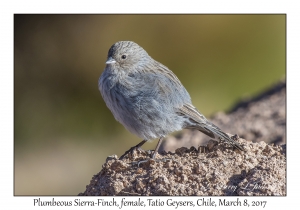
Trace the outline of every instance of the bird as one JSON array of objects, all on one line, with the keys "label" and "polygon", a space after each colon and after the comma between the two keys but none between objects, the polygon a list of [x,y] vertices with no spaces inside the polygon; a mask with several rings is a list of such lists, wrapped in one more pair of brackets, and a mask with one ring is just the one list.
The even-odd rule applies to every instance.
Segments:
[{"label": "bird", "polygon": [[172,132],[179,131],[183,129],[196,129],[213,139],[218,140],[223,140],[239,150],[245,151],[243,147],[218,127],[206,119],[206,118],[192,103],[190,95],[178,78],[169,68],[152,58],[143,48],[133,41],[118,41],[109,48],[105,68],[98,80],[98,87],[105,102],[116,120],[122,124],[128,131],[143,139],[140,143],[132,147],[123,154],[119,159],[122,160],[129,153],[137,149],[141,151],[141,146],[148,141],[159,138],[156,148],[151,156],[154,160],[163,139]]}]

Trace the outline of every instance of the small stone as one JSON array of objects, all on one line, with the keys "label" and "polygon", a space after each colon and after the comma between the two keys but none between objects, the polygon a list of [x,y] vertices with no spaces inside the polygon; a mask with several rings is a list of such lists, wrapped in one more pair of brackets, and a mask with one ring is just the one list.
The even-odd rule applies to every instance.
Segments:
[{"label": "small stone", "polygon": [[189,149],[185,147],[182,147],[177,149],[176,148],[175,153],[182,156],[183,154],[189,151]]},{"label": "small stone", "polygon": [[141,174],[143,171],[143,169],[142,168],[138,168],[136,171],[137,174]]},{"label": "small stone", "polygon": [[118,160],[117,155],[113,154],[115,155],[108,156],[106,159],[106,163],[107,162],[110,160],[117,160],[117,158]]},{"label": "small stone", "polygon": [[113,188],[114,194],[118,194],[121,190],[122,192],[122,190],[124,187],[123,182],[117,181],[115,182],[114,182],[112,186]]},{"label": "small stone", "polygon": [[214,147],[219,144],[218,143],[218,142],[213,140],[209,140],[209,141],[207,145],[207,149],[208,147],[209,151],[212,151],[213,147]]}]

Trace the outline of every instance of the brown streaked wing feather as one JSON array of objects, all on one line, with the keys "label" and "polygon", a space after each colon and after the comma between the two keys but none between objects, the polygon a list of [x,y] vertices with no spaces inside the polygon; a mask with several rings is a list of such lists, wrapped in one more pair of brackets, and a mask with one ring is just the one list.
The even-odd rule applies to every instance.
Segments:
[{"label": "brown streaked wing feather", "polygon": [[189,117],[194,121],[199,123],[203,123],[207,122],[207,120],[193,105],[189,104],[184,104],[183,106],[179,108],[179,112]]},{"label": "brown streaked wing feather", "polygon": [[195,107],[191,104],[184,104],[183,107],[179,108],[180,111],[179,112],[189,117],[194,121],[200,124],[206,123],[205,124],[214,128],[214,129],[221,130],[221,129],[212,123],[207,120],[204,115],[203,115],[198,111],[196,107]]},{"label": "brown streaked wing feather", "polygon": [[214,139],[216,138],[215,134],[211,131],[205,128],[203,128],[200,126],[190,126],[185,128],[190,129],[195,129],[200,131],[210,137]]},{"label": "brown streaked wing feather", "polygon": [[[209,123],[210,124],[207,120],[193,105],[189,104],[186,104],[179,108],[180,111],[179,112],[184,115],[188,117],[192,120],[201,125],[205,124],[204,125]],[[212,138],[215,138],[215,136],[213,132],[208,129],[205,128],[205,126],[188,126],[190,127],[185,127],[191,129],[196,129],[204,133]]]},{"label": "brown streaked wing feather", "polygon": [[[178,78],[169,68],[162,64],[154,60],[153,61],[152,66],[149,66],[152,68],[148,68],[144,69],[144,70],[152,72],[157,74],[157,72],[159,72],[169,78],[177,84],[177,85],[182,86],[182,85],[179,79]],[[154,69],[155,67],[155,71]]]}]

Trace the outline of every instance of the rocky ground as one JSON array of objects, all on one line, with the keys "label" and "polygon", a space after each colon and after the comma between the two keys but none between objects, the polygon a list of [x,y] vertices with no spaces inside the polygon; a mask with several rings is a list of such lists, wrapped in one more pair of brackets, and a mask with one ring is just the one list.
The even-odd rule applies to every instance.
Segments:
[{"label": "rocky ground", "polygon": [[[206,195],[210,196],[215,195],[255,195],[259,196],[266,195],[286,195],[286,160],[284,147],[277,145],[275,146],[269,145],[262,141],[257,143],[240,139],[236,141],[241,143],[247,152],[242,152],[231,147],[225,143],[216,144],[216,142],[211,140],[206,147],[201,146],[198,148],[192,147],[188,149],[184,147],[177,149],[174,154],[170,152],[157,155],[157,160],[148,159],[148,156],[143,153],[135,152],[124,160],[118,160],[116,155],[108,158],[101,171],[93,177],[85,192],[79,195],[111,195],[142,195],[172,195],[170,196],[194,195],[201,196]],[[148,160],[145,162],[139,162],[144,160]]]},{"label": "rocky ground", "polygon": [[156,156],[156,160],[149,159],[147,154],[137,151],[129,155],[122,161],[115,155],[108,157],[100,172],[94,176],[84,192],[78,195],[133,195],[137,196],[148,195],[221,195],[278,195],[282,196],[286,195],[286,160],[285,133],[286,119],[285,115],[286,87],[285,82],[281,82],[262,94],[253,99],[241,102],[227,114],[218,113],[210,120],[225,131],[231,131],[243,138],[236,140],[245,147],[245,152],[234,149],[224,142],[216,143],[197,131],[185,131],[181,134],[167,139],[164,143],[160,153]]}]

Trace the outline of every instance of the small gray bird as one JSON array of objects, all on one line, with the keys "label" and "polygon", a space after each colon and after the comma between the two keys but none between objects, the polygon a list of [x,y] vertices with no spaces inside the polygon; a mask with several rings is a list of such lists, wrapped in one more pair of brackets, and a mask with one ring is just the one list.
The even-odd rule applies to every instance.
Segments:
[{"label": "small gray bird", "polygon": [[109,50],[105,69],[99,79],[98,84],[101,94],[107,106],[113,114],[116,120],[120,122],[127,130],[144,140],[127,151],[119,158],[122,159],[130,152],[141,147],[145,142],[152,139],[159,138],[159,141],[154,152],[150,156],[154,159],[163,138],[170,133],[184,129],[196,129],[217,140],[224,140],[233,146],[241,150],[245,150],[238,143],[231,138],[219,128],[207,120],[192,104],[190,96],[175,74],[169,69],[149,56],[145,50],[137,44],[131,41],[120,41],[112,45]]}]

